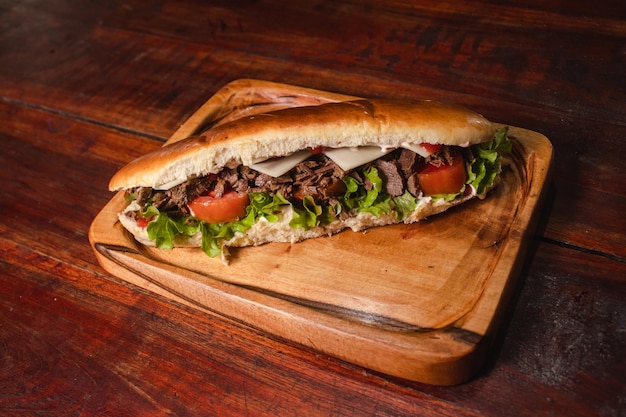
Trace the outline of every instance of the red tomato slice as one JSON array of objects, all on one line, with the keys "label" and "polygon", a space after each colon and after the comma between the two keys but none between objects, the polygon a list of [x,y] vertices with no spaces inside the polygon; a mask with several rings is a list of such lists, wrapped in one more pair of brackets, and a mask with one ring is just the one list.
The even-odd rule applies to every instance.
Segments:
[{"label": "red tomato slice", "polygon": [[144,217],[137,217],[136,222],[137,226],[141,228],[145,228],[149,224],[150,220]]},{"label": "red tomato slice", "polygon": [[453,160],[452,164],[443,164],[439,166],[428,164],[417,173],[419,185],[422,191],[425,195],[448,194],[458,193],[463,186],[466,180],[466,170],[464,161],[461,156],[456,156]]},{"label": "red tomato slice", "polygon": [[198,196],[187,205],[193,216],[198,219],[213,224],[235,221],[245,216],[246,212],[246,208],[249,204],[249,198],[247,194],[240,194],[234,191],[227,191],[220,197],[215,197],[215,194],[212,192],[205,196]]},{"label": "red tomato slice", "polygon": [[311,154],[316,155],[321,153],[324,151],[324,147],[322,146],[318,146],[314,148],[308,148]]},{"label": "red tomato slice", "polygon": [[440,151],[442,149],[442,145],[438,144],[422,143],[421,146],[423,148],[430,154],[436,153]]}]

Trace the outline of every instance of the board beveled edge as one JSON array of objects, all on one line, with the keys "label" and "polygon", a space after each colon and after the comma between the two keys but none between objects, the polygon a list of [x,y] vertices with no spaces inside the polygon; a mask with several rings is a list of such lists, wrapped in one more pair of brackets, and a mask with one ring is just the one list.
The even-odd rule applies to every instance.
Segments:
[{"label": "board beveled edge", "polygon": [[[431,330],[397,331],[355,322],[326,312],[248,288],[225,282],[189,271],[182,275],[179,268],[173,265],[162,264],[145,258],[132,244],[104,243],[93,240],[92,245],[99,262],[105,270],[121,280],[123,284],[158,295],[200,311],[224,317],[241,325],[255,329],[274,337],[300,345],[373,371],[410,380],[438,385],[452,385],[467,381],[481,366],[489,343],[484,336],[455,326]],[[365,354],[357,359],[351,353],[355,345]],[[266,318],[261,322],[257,319],[261,314]]]}]

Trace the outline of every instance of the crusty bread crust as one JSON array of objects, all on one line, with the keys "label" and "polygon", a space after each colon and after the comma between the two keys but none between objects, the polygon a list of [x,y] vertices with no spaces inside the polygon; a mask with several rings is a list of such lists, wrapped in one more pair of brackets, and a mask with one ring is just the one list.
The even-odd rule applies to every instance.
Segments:
[{"label": "crusty bread crust", "polygon": [[288,155],[299,150],[321,146],[335,148],[374,145],[399,147],[404,143],[417,144],[424,143],[467,146],[492,140],[497,128],[481,115],[462,107],[430,101],[394,100],[377,100],[371,99],[290,108],[242,118],[208,130],[200,135],[167,145],[128,164],[114,175],[108,185],[111,191],[141,186],[156,188],[169,183],[218,172],[224,167],[241,164],[248,165],[272,157]]}]

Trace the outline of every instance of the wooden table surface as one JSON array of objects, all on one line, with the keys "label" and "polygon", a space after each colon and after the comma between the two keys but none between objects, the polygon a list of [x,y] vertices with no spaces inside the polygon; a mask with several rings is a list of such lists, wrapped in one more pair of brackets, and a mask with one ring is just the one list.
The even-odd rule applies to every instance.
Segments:
[{"label": "wooden table surface", "polygon": [[[0,1],[0,359],[0,415],[257,416],[621,416],[626,414],[626,62],[626,9],[621,1],[414,1],[144,1],[47,0],[37,1]],[[553,142],[555,156],[548,198],[501,332],[484,369],[472,381],[453,387],[432,386],[381,375],[272,337],[222,317],[201,313],[125,284],[100,268],[86,238],[90,222],[112,196],[107,189],[108,179],[126,162],[161,145],[200,105],[227,82],[240,78],[255,78],[368,97],[414,97],[456,102],[477,110],[491,120],[541,132]]]}]

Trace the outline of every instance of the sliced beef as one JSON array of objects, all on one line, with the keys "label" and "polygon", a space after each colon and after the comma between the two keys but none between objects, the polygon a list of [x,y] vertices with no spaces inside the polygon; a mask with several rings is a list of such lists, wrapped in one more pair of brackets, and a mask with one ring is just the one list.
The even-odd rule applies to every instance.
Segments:
[{"label": "sliced beef", "polygon": [[419,195],[420,191],[417,173],[412,173],[407,179],[407,189],[409,193],[415,197]]},{"label": "sliced beef", "polygon": [[165,192],[169,197],[171,204],[175,206],[182,207],[186,205],[190,201],[214,188],[214,182],[212,177],[201,177],[199,178],[192,178],[170,189]]},{"label": "sliced beef", "polygon": [[426,158],[425,162],[432,165],[439,166],[445,163],[450,164],[455,155],[451,151],[451,147],[444,146],[441,151],[432,154]]},{"label": "sliced beef", "polygon": [[212,191],[213,191],[215,197],[222,197],[224,193],[226,190],[226,182],[223,178],[219,177],[218,178],[216,182]]},{"label": "sliced beef", "polygon": [[152,205],[156,207],[159,211],[167,209],[170,200],[168,195],[165,192],[161,191],[155,191],[152,196]]},{"label": "sliced beef", "polygon": [[368,177],[364,177],[363,184],[364,184],[364,188],[368,191],[371,191],[374,187],[373,183],[372,183]]},{"label": "sliced beef", "polygon": [[224,182],[229,188],[233,188],[236,183],[237,183],[239,179],[239,175],[240,175],[237,169],[225,168],[218,175]]},{"label": "sliced beef", "polygon": [[254,182],[255,186],[268,191],[273,191],[279,188],[283,184],[292,182],[292,178],[287,175],[283,175],[278,177],[273,177],[269,175],[261,173],[255,178]]},{"label": "sliced beef", "polygon": [[135,198],[138,204],[143,207],[147,202],[152,192],[152,188],[148,187],[138,187],[131,192],[135,193]]},{"label": "sliced beef", "polygon": [[259,173],[254,180],[253,187],[249,191],[258,192],[266,192],[271,194],[275,194],[279,193],[287,198],[291,193],[293,182],[290,176],[286,174],[279,177],[273,177],[267,174]]},{"label": "sliced beef", "polygon": [[236,176],[237,180],[233,183],[231,183],[231,187],[236,191],[240,193],[246,193],[250,192],[250,188],[256,186],[254,185],[256,177],[260,174],[258,172],[246,166],[241,165],[236,168]]},{"label": "sliced beef", "polygon": [[320,154],[298,164],[292,172],[293,182],[293,189],[294,195],[298,200],[302,200],[306,196],[311,196],[318,203],[328,203],[329,199],[342,194],[345,190],[345,186],[343,179],[345,172],[327,156]]},{"label": "sliced beef", "polygon": [[259,173],[256,171],[247,166],[242,165],[237,168],[239,176],[239,178],[245,180],[250,181],[254,181],[256,177]]},{"label": "sliced beef", "polygon": [[404,179],[401,174],[397,163],[395,159],[390,160],[378,159],[376,162],[376,166],[383,181],[383,187],[385,192],[392,196],[399,196],[403,194],[405,186],[404,185]]},{"label": "sliced beef", "polygon": [[363,176],[357,171],[355,170],[349,171],[347,175],[355,179],[357,182],[362,183],[363,183]]},{"label": "sliced beef", "polygon": [[143,208],[150,198],[152,205],[160,211],[166,212],[173,217],[177,217],[188,214],[188,210],[185,206],[189,201],[213,188],[214,180],[208,177],[190,179],[168,190],[154,190],[148,187],[136,187],[133,191],[136,195],[136,201]]},{"label": "sliced beef", "polygon": [[416,153],[408,149],[401,149],[398,156],[397,160],[400,167],[401,171],[405,178],[408,178],[415,171],[419,155]]},{"label": "sliced beef", "polygon": [[237,192],[242,194],[247,193],[249,192],[250,188],[249,181],[245,179],[240,179],[233,185],[233,189]]},{"label": "sliced beef", "polygon": [[342,179],[338,179],[333,182],[331,182],[322,189],[321,194],[326,200],[331,200],[336,197],[343,195],[346,191],[346,186]]}]

